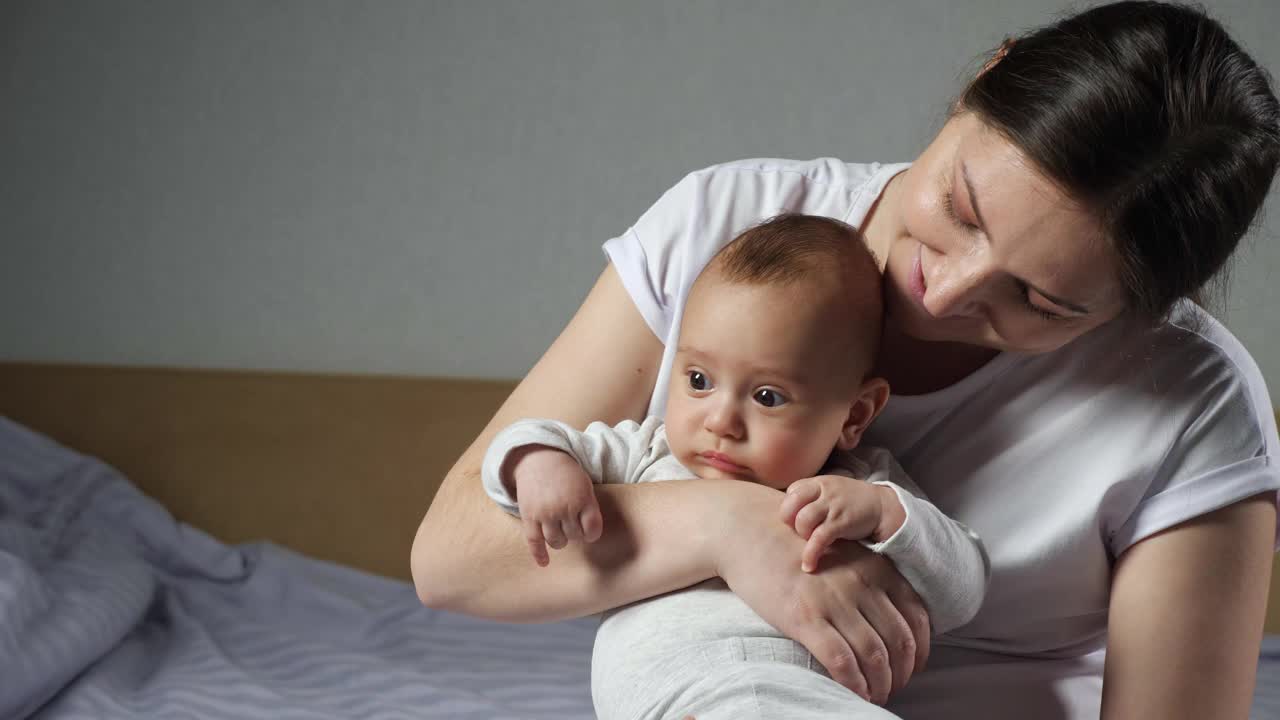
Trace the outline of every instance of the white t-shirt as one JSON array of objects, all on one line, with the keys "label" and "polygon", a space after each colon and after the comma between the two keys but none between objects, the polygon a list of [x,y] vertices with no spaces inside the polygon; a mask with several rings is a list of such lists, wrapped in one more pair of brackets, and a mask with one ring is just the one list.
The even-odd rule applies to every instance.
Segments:
[{"label": "white t-shirt", "polygon": [[[955,385],[923,396],[893,396],[864,441],[889,449],[935,505],[982,536],[990,556],[992,574],[983,608],[969,624],[935,638],[930,666],[888,705],[905,718],[977,718],[1098,717],[1112,563],[1129,545],[1180,522],[1280,486],[1280,442],[1263,378],[1247,352],[1227,330],[1190,302],[1178,305],[1169,323],[1153,330],[1130,327],[1116,320],[1054,352],[1038,355],[1003,353]],[[830,216],[858,226],[890,178],[908,165],[848,164],[831,158],[804,162],[756,158],[692,172],[662,196],[626,233],[603,246],[640,313],[667,347],[648,413],[661,417],[683,308],[694,278],[721,247],[746,228],[783,211]]]}]

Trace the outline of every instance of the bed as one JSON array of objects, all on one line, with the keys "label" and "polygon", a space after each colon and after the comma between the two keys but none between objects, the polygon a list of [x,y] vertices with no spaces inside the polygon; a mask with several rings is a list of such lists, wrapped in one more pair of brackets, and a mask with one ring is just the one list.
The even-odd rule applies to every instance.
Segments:
[{"label": "bed", "polygon": [[[546,625],[504,625],[422,608],[408,582],[407,552],[420,515],[448,466],[513,386],[497,382],[0,363],[0,606],[0,718],[147,717],[234,718],[590,718],[589,657],[595,622],[589,619]],[[1253,718],[1280,718],[1280,640],[1279,634],[1264,639]],[[1267,630],[1280,633],[1280,609],[1272,603]]]}]

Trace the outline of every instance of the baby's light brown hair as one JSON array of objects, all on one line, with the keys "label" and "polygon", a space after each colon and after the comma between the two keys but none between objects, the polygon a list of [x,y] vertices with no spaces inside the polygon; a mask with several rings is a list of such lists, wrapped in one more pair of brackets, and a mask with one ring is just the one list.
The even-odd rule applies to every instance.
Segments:
[{"label": "baby's light brown hair", "polygon": [[854,353],[854,366],[869,372],[878,353],[883,320],[882,276],[875,257],[856,228],[833,218],[798,214],[782,214],[746,230],[718,252],[698,279],[711,274],[726,282],[784,287],[802,286],[813,290],[814,298],[837,299],[840,310],[836,327],[832,327],[832,348],[847,347]]}]

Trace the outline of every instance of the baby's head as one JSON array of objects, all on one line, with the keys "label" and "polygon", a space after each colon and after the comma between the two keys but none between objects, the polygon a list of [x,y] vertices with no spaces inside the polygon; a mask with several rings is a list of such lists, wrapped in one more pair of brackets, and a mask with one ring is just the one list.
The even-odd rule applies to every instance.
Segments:
[{"label": "baby's head", "polygon": [[685,307],[672,374],[665,420],[673,455],[698,476],[749,480],[778,488],[818,473],[834,449],[851,449],[888,399],[888,385],[881,379],[869,379],[879,345],[882,322],[881,276],[877,263],[855,228],[831,218],[786,214],[745,231],[719,252],[696,280]]}]

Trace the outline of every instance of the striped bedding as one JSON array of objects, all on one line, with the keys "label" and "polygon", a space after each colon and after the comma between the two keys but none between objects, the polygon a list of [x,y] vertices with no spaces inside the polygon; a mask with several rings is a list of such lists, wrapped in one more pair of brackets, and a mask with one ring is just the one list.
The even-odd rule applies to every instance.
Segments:
[{"label": "striped bedding", "polygon": [[403,718],[584,720],[593,717],[589,692],[589,658],[596,622],[590,619],[550,625],[520,626],[485,622],[422,608],[411,586],[311,559],[267,543],[230,547],[180,523],[111,468],[0,418],[0,718],[154,718],[299,719]]},{"label": "striped bedding", "polygon": [[[0,417],[0,718],[181,718],[274,719],[395,718],[573,720],[592,718],[588,679],[595,620],[532,626],[491,623],[421,608],[411,586],[311,559],[266,542],[231,547],[179,522],[110,468]],[[1280,636],[1265,641],[1253,718],[1280,718]]]}]

